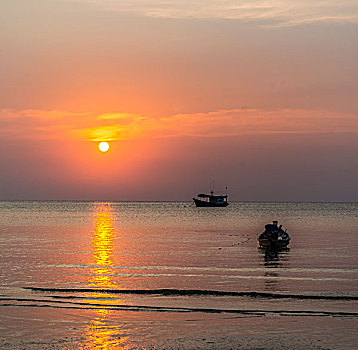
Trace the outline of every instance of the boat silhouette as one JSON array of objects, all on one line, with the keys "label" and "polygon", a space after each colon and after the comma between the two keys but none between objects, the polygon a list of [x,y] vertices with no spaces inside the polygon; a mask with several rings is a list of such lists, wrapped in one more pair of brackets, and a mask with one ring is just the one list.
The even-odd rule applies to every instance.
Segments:
[{"label": "boat silhouette", "polygon": [[230,204],[227,201],[227,195],[214,195],[213,191],[212,190],[208,196],[208,194],[204,194],[202,193],[197,196],[199,198],[193,198],[194,204],[195,202],[196,207],[225,207]]},{"label": "boat silhouette", "polygon": [[273,221],[274,223],[265,225],[265,230],[259,235],[258,239],[259,247],[262,248],[268,248],[279,249],[286,248],[291,240],[290,236],[286,230],[282,229],[282,225],[278,226],[278,221]]}]

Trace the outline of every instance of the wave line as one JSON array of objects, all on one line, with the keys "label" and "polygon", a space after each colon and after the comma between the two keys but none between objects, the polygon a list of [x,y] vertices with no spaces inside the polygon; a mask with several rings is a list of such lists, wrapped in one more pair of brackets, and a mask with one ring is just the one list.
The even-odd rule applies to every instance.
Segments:
[{"label": "wave line", "polygon": [[[7,303],[0,304],[0,306],[37,307],[65,308],[70,309],[104,309],[120,311],[170,312],[187,313],[195,312],[204,313],[223,313],[262,316],[265,316],[269,314],[277,314],[282,316],[286,316],[290,315],[295,316],[320,316],[343,317],[358,317],[358,313],[354,312],[328,311],[296,310],[272,310],[228,309],[206,308],[173,307],[154,306],[117,304],[106,305],[95,303],[74,302],[39,300],[9,298],[0,300],[4,301],[20,301],[35,302],[38,304],[15,304]],[[53,303],[56,305],[49,305]],[[45,303],[51,303],[49,304],[43,304]]]},{"label": "wave line", "polygon": [[294,294],[285,294],[262,292],[244,292],[226,291],[204,290],[166,289],[108,289],[86,288],[56,288],[34,287],[23,287],[23,289],[31,290],[35,292],[40,292],[79,293],[96,293],[119,294],[148,295],[179,296],[230,296],[258,298],[283,299],[302,299],[325,300],[358,300],[358,296],[338,295],[316,295]]}]

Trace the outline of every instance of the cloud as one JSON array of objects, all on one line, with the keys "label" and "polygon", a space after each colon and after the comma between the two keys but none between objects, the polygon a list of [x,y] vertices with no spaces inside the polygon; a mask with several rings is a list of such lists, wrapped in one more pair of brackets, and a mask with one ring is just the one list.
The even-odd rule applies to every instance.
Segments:
[{"label": "cloud", "polygon": [[310,0],[252,0],[248,1],[226,0],[204,0],[195,2],[186,0],[179,1],[173,0],[137,0],[127,1],[101,0],[76,0],[105,8],[112,11],[119,11],[147,17],[172,18],[228,19],[247,21],[259,21],[263,24],[275,26],[289,26],[315,22],[358,22],[358,6],[352,0],[318,0],[314,1]]},{"label": "cloud", "polygon": [[358,132],[358,116],[354,115],[345,114],[322,111],[302,110],[293,110],[287,109],[270,111],[257,109],[235,109],[231,110],[221,110],[207,113],[181,114],[161,119],[155,131],[158,135],[177,136],[212,137],[250,135],[269,134],[310,134]]},{"label": "cloud", "polygon": [[294,110],[290,109],[276,110],[244,109],[221,110],[204,113],[197,113],[179,114],[160,118],[122,113],[108,113],[104,114],[86,113],[74,113],[63,111],[30,110],[18,111],[3,108],[0,112],[0,136],[4,139],[43,139],[70,138],[96,142],[100,141],[133,140],[131,139],[150,138],[181,137],[187,136],[194,137],[221,137],[247,135],[274,134],[312,134],[335,133],[358,133],[358,116],[353,114],[311,110]]}]

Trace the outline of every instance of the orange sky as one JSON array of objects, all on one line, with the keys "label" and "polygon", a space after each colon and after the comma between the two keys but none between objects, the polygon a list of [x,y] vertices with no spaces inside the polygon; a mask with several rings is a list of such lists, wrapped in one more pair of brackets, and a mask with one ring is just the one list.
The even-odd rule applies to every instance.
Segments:
[{"label": "orange sky", "polygon": [[[0,5],[0,78],[0,166],[1,172],[0,199],[190,200],[195,193],[207,191],[214,179],[218,193],[228,186],[231,200],[357,200],[358,97],[358,6],[349,1],[289,1],[278,0],[230,1],[203,1],[199,3],[134,0],[130,2],[83,0],[60,1],[30,0],[17,1],[3,0]],[[110,151],[104,154],[97,150],[98,141],[110,141]]]}]

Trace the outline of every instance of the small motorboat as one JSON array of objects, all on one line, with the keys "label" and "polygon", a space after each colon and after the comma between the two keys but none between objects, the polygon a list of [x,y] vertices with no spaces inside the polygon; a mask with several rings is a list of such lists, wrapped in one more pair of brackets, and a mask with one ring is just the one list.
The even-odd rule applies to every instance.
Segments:
[{"label": "small motorboat", "polygon": [[277,249],[286,248],[290,241],[290,236],[286,230],[282,229],[282,225],[278,226],[278,221],[273,221],[273,223],[265,225],[265,231],[260,234],[258,238],[259,248],[268,248]]}]

